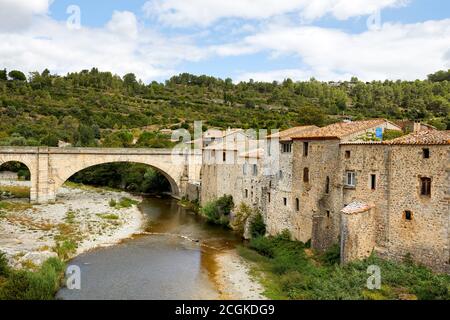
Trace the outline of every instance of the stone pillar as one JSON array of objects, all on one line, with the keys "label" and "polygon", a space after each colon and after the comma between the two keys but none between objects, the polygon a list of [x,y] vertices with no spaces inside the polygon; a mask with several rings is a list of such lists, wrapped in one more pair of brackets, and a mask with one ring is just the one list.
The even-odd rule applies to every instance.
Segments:
[{"label": "stone pillar", "polygon": [[35,201],[40,204],[44,204],[49,202],[49,161],[49,156],[48,147],[39,147],[38,151],[37,168],[37,196]]}]

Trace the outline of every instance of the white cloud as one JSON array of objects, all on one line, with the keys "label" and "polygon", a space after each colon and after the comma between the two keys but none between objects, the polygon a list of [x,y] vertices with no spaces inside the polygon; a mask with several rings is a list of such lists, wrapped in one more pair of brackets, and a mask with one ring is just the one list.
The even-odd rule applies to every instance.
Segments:
[{"label": "white cloud", "polygon": [[0,30],[7,31],[13,31],[22,30],[30,26],[35,15],[45,15],[48,11],[50,5],[53,0],[0,0]]},{"label": "white cloud", "polygon": [[112,33],[119,34],[133,38],[136,38],[138,34],[138,23],[136,17],[132,12],[126,11],[121,12],[119,11],[114,11],[112,18],[108,23],[107,27]]},{"label": "white cloud", "polygon": [[190,42],[192,41],[184,37],[166,37],[150,29],[140,28],[133,13],[129,12],[115,12],[111,20],[103,28],[83,28],[76,30],[69,29],[64,22],[58,22],[46,16],[33,18],[32,28],[16,33],[4,32],[0,31],[0,59],[2,68],[17,69],[28,72],[49,68],[53,72],[61,74],[68,72],[97,67],[101,70],[111,71],[120,75],[130,72],[134,73],[144,81],[148,81],[170,76],[174,73],[174,68],[182,61],[197,61],[206,54]]},{"label": "white cloud", "polygon": [[213,0],[150,0],[144,4],[143,9],[147,16],[156,18],[163,23],[172,26],[192,26],[196,25],[205,27],[221,19],[228,18],[254,19],[258,20],[272,18],[277,16],[291,13],[296,14],[304,20],[311,20],[323,17],[329,13],[338,19],[347,19],[354,16],[368,15],[384,8],[405,5],[407,0],[291,0],[237,0],[233,1]]},{"label": "white cloud", "polygon": [[[413,24],[394,24],[386,23],[377,31],[368,31],[358,34],[349,34],[339,30],[307,26],[299,27],[271,26],[266,31],[245,37],[241,42],[214,47],[213,49],[217,54],[226,56],[262,52],[268,52],[273,56],[295,55],[299,58],[309,71],[306,76],[313,76],[325,80],[334,80],[338,76],[355,75],[365,80],[398,79],[412,79],[422,78],[428,74],[437,70],[450,67],[450,62],[446,54],[450,47],[450,19],[438,21],[431,21]],[[272,71],[268,73],[256,73],[266,78],[271,75],[276,76],[278,81],[280,71]],[[298,76],[304,74],[301,69],[293,73]]]}]

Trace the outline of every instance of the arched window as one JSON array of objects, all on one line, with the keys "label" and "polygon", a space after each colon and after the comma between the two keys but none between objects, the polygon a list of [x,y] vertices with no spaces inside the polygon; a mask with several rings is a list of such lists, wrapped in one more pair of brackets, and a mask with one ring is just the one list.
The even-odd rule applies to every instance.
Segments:
[{"label": "arched window", "polygon": [[326,180],[326,184],[325,193],[328,194],[329,194],[330,190],[330,179],[327,175]]}]

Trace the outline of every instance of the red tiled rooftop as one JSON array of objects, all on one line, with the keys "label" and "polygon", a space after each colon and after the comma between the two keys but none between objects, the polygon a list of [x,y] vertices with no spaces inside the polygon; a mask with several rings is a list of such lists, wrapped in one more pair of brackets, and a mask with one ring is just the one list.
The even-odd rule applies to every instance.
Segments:
[{"label": "red tiled rooftop", "polygon": [[450,144],[450,130],[444,131],[431,130],[429,131],[421,131],[409,134],[405,136],[400,137],[390,141],[386,141],[385,144],[396,145],[446,145]]},{"label": "red tiled rooftop", "polygon": [[269,139],[279,138],[280,141],[290,141],[292,137],[297,135],[319,129],[320,128],[314,125],[311,125],[307,126],[299,126],[291,128],[272,134],[266,137]]},{"label": "red tiled rooftop", "polygon": [[342,122],[333,124],[308,132],[292,136],[292,139],[341,139],[349,135],[365,130],[369,129],[388,121],[384,119],[372,119],[374,120],[369,120],[349,122]]}]

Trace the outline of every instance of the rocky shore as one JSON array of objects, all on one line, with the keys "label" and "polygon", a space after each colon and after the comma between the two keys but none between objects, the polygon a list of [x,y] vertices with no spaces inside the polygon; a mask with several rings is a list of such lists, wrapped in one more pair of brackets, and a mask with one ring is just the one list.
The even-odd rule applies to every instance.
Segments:
[{"label": "rocky shore", "polygon": [[[16,268],[40,266],[46,259],[67,253],[71,257],[95,248],[113,245],[141,231],[144,225],[144,217],[134,201],[141,201],[140,197],[132,196],[125,192],[108,191],[89,187],[78,188],[65,186],[59,190],[57,202],[52,204],[30,206],[25,200],[8,200],[8,207],[0,210],[0,251],[5,253],[11,265]],[[130,207],[111,206],[111,199],[118,203],[124,198],[134,200]],[[0,185],[26,185],[26,182],[12,181],[1,181]]]}]

